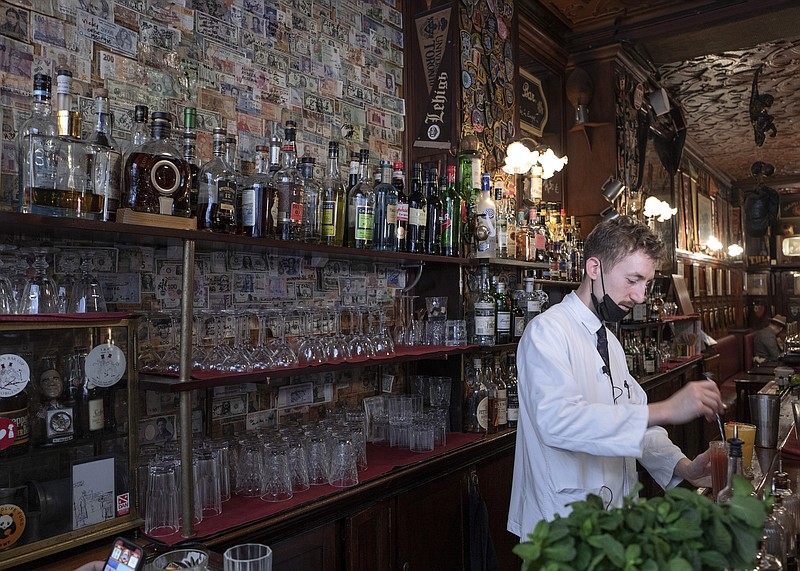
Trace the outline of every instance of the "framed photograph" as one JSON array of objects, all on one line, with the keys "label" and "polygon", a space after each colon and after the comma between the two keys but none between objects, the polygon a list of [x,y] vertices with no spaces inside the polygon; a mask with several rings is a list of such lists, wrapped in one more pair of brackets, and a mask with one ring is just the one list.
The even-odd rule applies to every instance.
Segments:
[{"label": "framed photograph", "polygon": [[73,514],[72,519],[73,529],[79,529],[91,525],[107,521],[115,517],[115,481],[114,476],[116,460],[112,457],[92,460],[88,462],[72,464],[72,494]]},{"label": "framed photograph", "polygon": [[698,243],[701,248],[706,246],[708,241],[709,236],[714,235],[713,214],[713,200],[709,197],[698,193],[697,200],[697,223]]}]

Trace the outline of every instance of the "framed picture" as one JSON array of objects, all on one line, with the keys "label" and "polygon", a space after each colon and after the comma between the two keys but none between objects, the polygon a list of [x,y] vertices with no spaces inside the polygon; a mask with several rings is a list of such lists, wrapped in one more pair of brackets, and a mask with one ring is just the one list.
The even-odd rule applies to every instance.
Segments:
[{"label": "framed picture", "polygon": [[543,92],[542,85],[540,80],[524,70],[519,69],[520,96],[520,125],[523,130],[535,136],[540,137],[543,135],[545,125],[548,119],[548,108],[546,99]]},{"label": "framed picture", "polygon": [[709,197],[698,193],[697,200],[697,233],[698,243],[701,248],[707,245],[709,236],[714,235],[713,216],[713,200]]},{"label": "framed picture", "polygon": [[72,519],[73,529],[78,529],[115,518],[115,461],[113,457],[108,457],[80,463],[72,464],[72,493],[73,515]]}]

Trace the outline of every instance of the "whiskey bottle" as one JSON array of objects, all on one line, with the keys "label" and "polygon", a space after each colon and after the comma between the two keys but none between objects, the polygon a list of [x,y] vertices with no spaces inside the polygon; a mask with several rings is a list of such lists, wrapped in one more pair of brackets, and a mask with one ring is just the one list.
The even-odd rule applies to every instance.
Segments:
[{"label": "whiskey bottle", "polygon": [[[54,191],[56,182],[56,159],[53,140],[57,135],[57,123],[52,113],[51,100],[51,79],[49,75],[37,73],[33,81],[33,98],[31,114],[18,131],[16,141],[19,168],[17,206],[20,212],[27,213],[34,212],[32,205],[32,195],[34,189]],[[10,200],[7,207],[14,207],[14,201]]]},{"label": "whiskey bottle", "polygon": [[33,428],[34,444],[42,447],[51,446],[68,442],[74,440],[75,424],[74,402],[70,401],[64,390],[64,382],[60,373],[57,369],[56,357],[45,357],[42,361],[42,372],[39,378],[39,390],[41,402],[34,417]]},{"label": "whiskey bottle", "polygon": [[464,376],[466,385],[465,395],[466,395],[464,410],[464,432],[475,433],[485,433],[487,429],[488,413],[488,396],[485,386],[482,381],[481,361],[479,357],[473,359],[472,366],[467,365]]},{"label": "whiskey bottle", "polygon": [[438,181],[438,169],[434,167],[427,171],[426,195],[427,193],[426,218],[426,227],[425,234],[426,246],[425,250],[428,254],[435,255],[441,254],[441,245],[442,239],[441,230],[442,204],[438,192],[441,187],[443,192],[445,186],[442,181]]},{"label": "whiskey bottle", "polygon": [[402,162],[394,162],[393,167],[392,184],[398,192],[398,200],[396,213],[397,219],[397,226],[395,230],[395,246],[394,250],[400,252],[405,252],[407,248],[408,201],[405,191],[403,164]]},{"label": "whiskey bottle", "polygon": [[391,184],[392,168],[392,163],[384,160],[380,162],[380,182],[374,187],[375,201],[375,210],[373,236],[373,250],[394,251],[396,247],[397,216],[398,190]]},{"label": "whiskey bottle", "polygon": [[498,388],[493,377],[493,373],[491,369],[491,365],[487,357],[487,362],[482,371],[482,380],[487,392],[487,409],[486,432],[492,434],[498,432],[500,414],[499,407],[500,403],[498,397]]},{"label": "whiskey bottle", "polygon": [[473,306],[474,314],[474,343],[481,345],[495,345],[495,340],[496,318],[495,301],[490,292],[489,266],[482,266],[481,271],[481,290],[475,301]]},{"label": "whiskey bottle", "polygon": [[215,128],[213,132],[213,156],[211,160],[204,164],[199,173],[198,228],[218,232],[231,234],[235,232],[236,216],[235,207],[236,193],[236,174],[225,158],[226,148],[226,134],[224,128]]},{"label": "whiskey bottle", "polygon": [[30,438],[28,385],[30,380],[30,369],[26,361],[18,355],[10,354],[0,355],[0,435],[0,458],[5,458],[22,455],[28,451]]},{"label": "whiskey bottle", "polygon": [[186,107],[184,110],[184,129],[182,137],[184,159],[186,160],[189,165],[191,174],[190,193],[190,208],[192,215],[196,216],[199,197],[199,179],[198,177],[201,166],[201,162],[196,153],[196,109],[192,107]]},{"label": "whiskey bottle", "polygon": [[297,167],[296,136],[296,122],[286,121],[284,132],[284,140],[282,154],[282,168],[274,175],[274,183],[278,196],[277,238],[284,240],[302,240],[303,203],[304,197],[304,181]]},{"label": "whiskey bottle", "polygon": [[505,379],[506,375],[501,364],[500,355],[496,354],[494,357],[493,380],[496,387],[497,417],[497,428],[502,431],[508,427],[508,396],[506,380]]},{"label": "whiskey bottle", "polygon": [[307,243],[320,243],[321,233],[321,185],[314,177],[314,170],[316,163],[316,159],[310,156],[301,157],[300,172],[302,177],[304,190],[303,201],[302,240]]},{"label": "whiskey bottle", "polygon": [[267,212],[265,205],[265,199],[268,193],[270,176],[267,171],[267,166],[269,148],[258,144],[256,148],[254,172],[248,177],[244,181],[241,193],[241,210],[239,218],[241,229],[240,233],[248,236],[259,237],[263,235]]},{"label": "whiskey bottle", "polygon": [[508,428],[516,428],[518,423],[519,413],[519,400],[516,361],[516,357],[515,353],[509,353],[507,357],[507,379],[506,383],[507,389],[507,397],[508,403],[507,408]]},{"label": "whiskey bottle", "polygon": [[446,256],[456,257],[460,255],[461,224],[462,218],[462,203],[456,187],[456,168],[453,164],[447,167],[447,183],[445,192],[440,197],[442,204],[441,227],[441,253]]},{"label": "whiskey bottle", "polygon": [[132,151],[139,146],[151,140],[151,130],[148,124],[149,109],[148,106],[139,104],[134,107],[134,121],[131,133],[131,151]]},{"label": "whiskey bottle", "polygon": [[191,171],[188,163],[170,142],[172,114],[165,112],[152,113],[151,140],[136,148],[127,159],[125,166],[123,204],[136,211],[185,217],[190,217],[190,197]]},{"label": "whiskey bottle", "polygon": [[368,249],[372,248],[374,219],[374,195],[371,169],[369,161],[369,149],[360,149],[360,174],[358,183],[352,187],[348,193],[348,246],[360,249]]},{"label": "whiskey bottle", "polygon": [[510,296],[511,308],[512,332],[512,342],[515,343],[519,342],[524,332],[526,321],[526,314],[519,302],[525,295],[523,291],[518,289]]},{"label": "whiskey bottle", "polygon": [[322,184],[321,213],[321,240],[324,245],[342,246],[344,242],[345,228],[345,206],[346,192],[342,181],[338,158],[339,154],[339,143],[330,140],[328,147],[327,165],[326,174]]},{"label": "whiskey bottle", "polygon": [[264,202],[262,218],[264,222],[262,236],[273,238],[277,237],[277,225],[279,205],[279,197],[277,189],[275,185],[275,174],[281,169],[281,158],[282,140],[274,136],[270,138],[269,149],[269,161],[267,170],[268,178],[268,185],[266,195]]},{"label": "whiskey bottle", "polygon": [[419,163],[412,163],[412,178],[410,192],[408,198],[408,202],[407,247],[407,251],[411,253],[425,253],[425,233],[427,225],[427,202],[424,191],[422,176],[422,165]]},{"label": "whiskey bottle", "polygon": [[113,116],[110,111],[108,95],[108,90],[104,88],[98,88],[94,90],[97,121],[95,133],[89,141],[92,146],[92,167],[90,171],[94,177],[93,189],[95,194],[100,196],[102,200],[102,221],[115,220],[121,196],[122,157],[119,146],[113,136]]},{"label": "whiskey bottle", "polygon": [[496,286],[495,300],[496,318],[496,331],[495,340],[497,344],[505,344],[511,342],[511,333],[512,319],[511,302],[506,290],[506,284],[498,280]]}]

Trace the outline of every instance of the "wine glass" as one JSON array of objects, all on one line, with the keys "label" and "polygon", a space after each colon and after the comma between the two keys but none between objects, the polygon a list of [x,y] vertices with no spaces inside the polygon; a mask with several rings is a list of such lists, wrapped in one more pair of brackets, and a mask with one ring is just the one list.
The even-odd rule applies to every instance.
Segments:
[{"label": "wine glass", "polygon": [[88,251],[82,256],[81,263],[82,276],[75,281],[70,290],[67,307],[67,313],[107,312],[106,302],[103,295],[102,288],[96,277],[92,274],[93,268],[93,258],[94,252]]},{"label": "wine glass", "polygon": [[157,372],[158,365],[162,357],[157,350],[154,342],[155,338],[153,331],[152,315],[149,314],[144,316],[141,326],[144,330],[148,342],[144,343],[140,340],[139,345],[144,347],[137,356],[137,367],[140,373],[152,373]]},{"label": "wine glass", "polygon": [[[368,335],[365,335],[363,329],[363,313],[350,308],[351,322],[351,328],[357,325],[357,330],[351,333],[349,346],[352,357],[373,357],[375,354],[375,348]],[[357,314],[357,323],[356,321]]]},{"label": "wine glass", "polygon": [[290,345],[286,340],[285,333],[287,327],[286,318],[283,312],[279,310],[274,310],[273,317],[276,328],[279,332],[279,336],[275,338],[275,341],[272,347],[273,353],[272,361],[274,367],[290,367],[298,365],[298,357]]},{"label": "wine glass", "polygon": [[258,324],[258,339],[252,355],[253,369],[257,371],[267,370],[273,367],[273,351],[268,347],[267,340],[267,312],[262,310],[255,312]]},{"label": "wine glass", "polygon": [[180,351],[180,340],[178,334],[177,319],[179,314],[175,311],[169,313],[170,326],[169,333],[169,347],[157,366],[157,369],[161,372],[176,373],[180,373],[180,362],[181,358]]},{"label": "wine glass", "polygon": [[213,343],[211,349],[207,351],[206,356],[202,364],[203,370],[221,372],[225,370],[223,365],[228,356],[224,342],[225,317],[221,312],[217,311],[209,314],[212,326]]},{"label": "wine glass", "polygon": [[[0,314],[12,314],[16,312],[16,305],[14,297],[14,292],[11,280],[7,276],[4,270],[5,265],[1,257],[0,259]],[[0,252],[15,250],[17,246],[9,244],[0,244]]]},{"label": "wine glass", "polygon": [[341,361],[349,359],[351,356],[348,344],[342,331],[341,318],[341,307],[336,306],[332,311],[334,319],[333,322],[333,329],[332,334],[326,337],[325,342],[325,350],[328,361]]},{"label": "wine glass", "polygon": [[29,250],[34,256],[33,266],[36,273],[28,280],[23,291],[19,313],[24,314],[38,314],[57,313],[59,304],[57,284],[54,279],[47,274],[48,263],[46,258],[48,254],[58,252],[55,247],[33,247]]},{"label": "wine glass", "polygon": [[[233,322],[234,336],[234,342],[231,350],[222,363],[222,370],[234,373],[242,373],[254,370],[249,355],[249,320],[247,314],[237,314],[237,310],[225,310],[224,313],[232,318]],[[246,335],[248,340],[245,344],[243,328],[247,328]]]},{"label": "wine glass", "polygon": [[28,280],[28,273],[30,266],[29,252],[19,251],[15,257],[12,272],[9,278],[11,284],[13,301],[13,313],[20,314],[22,305],[23,293]]},{"label": "wine glass", "polygon": [[326,357],[325,349],[318,335],[313,331],[314,315],[312,310],[302,310],[303,335],[299,339],[297,350],[298,359],[300,363],[311,364],[320,364],[324,362]]}]

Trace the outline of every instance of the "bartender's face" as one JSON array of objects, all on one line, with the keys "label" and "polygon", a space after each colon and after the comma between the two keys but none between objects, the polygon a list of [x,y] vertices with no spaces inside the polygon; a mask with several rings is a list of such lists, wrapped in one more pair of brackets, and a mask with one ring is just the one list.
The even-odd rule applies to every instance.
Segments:
[{"label": "bartender's face", "polygon": [[603,280],[599,279],[599,275],[593,282],[595,296],[601,300],[603,295],[603,282],[605,286],[605,292],[619,305],[631,310],[634,305],[645,302],[648,287],[655,274],[655,262],[643,253],[637,251],[623,259],[611,268],[603,267]]}]

